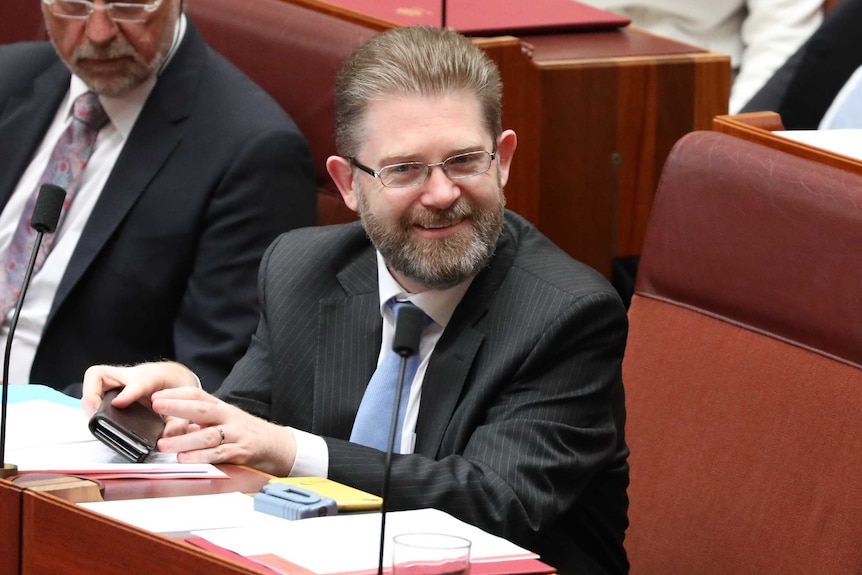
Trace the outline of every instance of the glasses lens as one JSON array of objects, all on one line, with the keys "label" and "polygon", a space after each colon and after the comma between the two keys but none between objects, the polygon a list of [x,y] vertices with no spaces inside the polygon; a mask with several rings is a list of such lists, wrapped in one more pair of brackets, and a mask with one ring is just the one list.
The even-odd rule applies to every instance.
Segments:
[{"label": "glasses lens", "polygon": [[80,0],[56,0],[50,5],[52,13],[59,16],[73,18],[87,18],[91,11],[91,3]]},{"label": "glasses lens", "polygon": [[443,165],[444,170],[450,178],[465,178],[477,175],[485,172],[490,168],[491,160],[491,155],[484,151],[479,151],[456,155],[446,159]]},{"label": "glasses lens", "polygon": [[151,10],[152,2],[125,2],[121,3],[108,3],[107,6],[108,13],[113,20],[120,21],[134,22],[146,20]]},{"label": "glasses lens", "polygon": [[421,162],[409,162],[382,167],[378,175],[382,184],[388,187],[406,187],[416,185],[424,181],[428,171],[427,165]]}]

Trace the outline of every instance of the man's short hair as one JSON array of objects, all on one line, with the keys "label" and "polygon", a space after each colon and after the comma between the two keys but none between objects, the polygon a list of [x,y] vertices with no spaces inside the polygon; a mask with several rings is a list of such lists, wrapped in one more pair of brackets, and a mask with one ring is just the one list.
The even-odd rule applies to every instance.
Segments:
[{"label": "man's short hair", "polygon": [[498,68],[486,53],[457,31],[426,26],[392,28],[373,37],[351,55],[337,75],[335,93],[335,126],[337,151],[341,156],[350,157],[356,156],[363,141],[362,126],[369,101],[386,96],[432,96],[463,92],[475,95],[480,105],[489,134],[496,140],[502,130],[501,110],[502,84]]}]

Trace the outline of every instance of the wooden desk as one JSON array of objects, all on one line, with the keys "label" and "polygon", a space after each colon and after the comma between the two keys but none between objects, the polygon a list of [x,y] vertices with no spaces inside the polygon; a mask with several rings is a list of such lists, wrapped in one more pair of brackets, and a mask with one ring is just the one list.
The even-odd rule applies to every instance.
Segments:
[{"label": "wooden desk", "polygon": [[20,568],[21,536],[21,514],[23,491],[7,480],[0,480],[0,573],[5,574],[19,573]]},{"label": "wooden desk", "polygon": [[783,152],[812,160],[857,174],[862,174],[862,161],[854,158],[786,138],[772,133],[784,129],[780,115],[774,112],[756,112],[734,115],[720,115],[713,120],[712,129],[730,135],[779,150]]},{"label": "wooden desk", "polygon": [[[52,496],[28,490],[16,495],[5,484],[0,491],[0,502],[5,510],[8,501],[20,504],[20,568],[6,557],[7,541],[0,542],[0,569],[3,574],[20,573],[26,575],[86,574],[123,575],[151,573],[173,573],[219,575],[249,575],[261,572],[201,550],[186,543],[125,524]],[[221,466],[231,478],[218,480],[106,480],[105,500],[219,493],[237,491],[253,493],[269,480],[268,476],[243,467]],[[2,529],[11,528],[4,521]]]},{"label": "wooden desk", "polygon": [[[673,144],[690,130],[709,129],[714,116],[726,113],[730,90],[730,58],[629,27],[618,30],[473,39],[499,64],[504,85],[503,127],[515,129],[520,139],[506,191],[508,207],[528,218],[564,250],[610,277],[613,258],[639,255],[660,171]],[[396,24],[316,0],[284,0],[381,31]]]}]

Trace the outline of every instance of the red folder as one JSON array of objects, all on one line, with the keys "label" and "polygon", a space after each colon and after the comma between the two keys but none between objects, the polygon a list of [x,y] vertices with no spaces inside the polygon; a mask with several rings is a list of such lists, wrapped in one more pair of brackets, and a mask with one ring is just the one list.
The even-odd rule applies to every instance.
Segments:
[{"label": "red folder", "polygon": [[[326,2],[403,26],[415,25],[448,26],[468,35],[517,34],[579,30],[595,30],[621,28],[629,24],[628,18],[572,0],[325,0]],[[445,23],[443,22],[445,1]]]}]

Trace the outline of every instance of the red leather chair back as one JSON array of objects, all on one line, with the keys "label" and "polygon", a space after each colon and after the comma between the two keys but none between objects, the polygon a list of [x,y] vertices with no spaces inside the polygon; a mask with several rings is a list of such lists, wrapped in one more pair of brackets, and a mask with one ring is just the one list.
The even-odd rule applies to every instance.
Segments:
[{"label": "red leather chair back", "polygon": [[630,526],[626,543],[634,575],[739,575],[763,573],[853,575],[862,573],[862,212],[862,176],[716,132],[694,132],[679,141],[665,164],[651,216],[630,311],[630,333],[623,371],[628,407],[627,438],[631,449]]},{"label": "red leather chair back", "polygon": [[377,32],[373,29],[327,14],[279,0],[186,0],[185,9],[208,43],[242,70],[265,90],[289,113],[308,140],[313,153],[318,184],[318,223],[323,224],[354,220],[357,216],[345,207],[325,168],[326,157],[335,153],[334,132],[334,79],[338,70],[352,51]]}]

